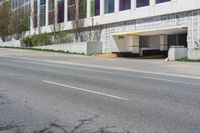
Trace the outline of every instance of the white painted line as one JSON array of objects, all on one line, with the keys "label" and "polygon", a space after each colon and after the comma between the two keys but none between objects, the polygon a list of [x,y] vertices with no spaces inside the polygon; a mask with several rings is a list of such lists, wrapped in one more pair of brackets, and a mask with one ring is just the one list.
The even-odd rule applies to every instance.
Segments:
[{"label": "white painted line", "polygon": [[85,89],[81,88],[68,85],[66,85],[54,82],[45,80],[43,80],[41,81],[49,84],[51,84],[59,86],[73,89],[77,90],[91,93],[95,94],[109,97],[117,99],[122,100],[128,101],[128,99],[113,95],[99,92]]},{"label": "white painted line", "polygon": [[[16,60],[12,60],[17,62],[19,62],[17,61],[21,62],[33,64],[36,64],[49,66],[63,68],[67,68],[77,70],[89,71],[94,72],[109,74],[121,75],[126,76],[138,78],[148,79],[160,81],[171,82],[175,83],[184,84],[191,85],[200,86],[200,84],[192,82],[182,81],[173,80],[160,78],[156,78],[148,76],[139,76],[131,74],[128,74],[116,72],[111,72],[98,70],[94,70],[85,68],[78,68],[67,66],[63,66],[59,65],[49,64],[37,62],[26,61]],[[33,60],[31,61],[35,61],[37,60]],[[51,62],[46,62],[49,63]],[[177,76],[172,76],[175,77]],[[76,66],[78,66],[77,64]],[[140,73],[139,71],[138,73]]]}]

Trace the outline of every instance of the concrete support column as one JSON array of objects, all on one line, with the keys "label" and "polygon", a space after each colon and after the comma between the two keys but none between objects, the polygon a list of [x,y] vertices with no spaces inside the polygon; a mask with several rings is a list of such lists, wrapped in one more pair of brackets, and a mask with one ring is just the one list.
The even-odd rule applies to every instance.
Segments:
[{"label": "concrete support column", "polygon": [[163,51],[168,50],[167,40],[167,36],[165,35],[161,35],[160,38],[160,50]]},{"label": "concrete support column", "polygon": [[150,6],[154,6],[156,4],[156,0],[150,0]]},{"label": "concrete support column", "polygon": [[100,0],[100,14],[101,16],[104,15],[104,0]]},{"label": "concrete support column", "polygon": [[45,17],[46,21],[45,23],[47,23],[44,25],[48,26],[48,22],[49,16],[48,17],[49,4],[49,0],[46,0],[46,17],[45,15],[46,19]]},{"label": "concrete support column", "polygon": [[132,39],[133,39],[132,42],[133,42],[132,49],[132,53],[136,54],[140,53],[139,48],[139,36],[133,36]]},{"label": "concrete support column", "polygon": [[64,5],[64,23],[67,23],[68,19],[68,0],[65,0]]},{"label": "concrete support column", "polygon": [[119,12],[119,0],[115,0],[115,12]]},{"label": "concrete support column", "polygon": [[87,0],[87,18],[90,18],[91,16],[91,0]]},{"label": "concrete support column", "polygon": [[131,0],[131,9],[134,10],[136,9],[136,0]]}]

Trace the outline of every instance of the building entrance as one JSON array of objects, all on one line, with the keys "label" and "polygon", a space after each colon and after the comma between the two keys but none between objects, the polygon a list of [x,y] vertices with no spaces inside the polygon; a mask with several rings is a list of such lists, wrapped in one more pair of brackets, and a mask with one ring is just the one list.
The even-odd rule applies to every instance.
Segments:
[{"label": "building entrance", "polygon": [[180,46],[187,47],[187,28],[179,27],[181,28],[173,28],[156,30],[148,31],[133,32],[116,34],[114,35],[113,36],[115,43],[116,49],[112,51],[119,56],[125,57],[130,56],[139,57],[150,56],[154,56],[167,57],[168,55],[168,51],[171,46]]}]

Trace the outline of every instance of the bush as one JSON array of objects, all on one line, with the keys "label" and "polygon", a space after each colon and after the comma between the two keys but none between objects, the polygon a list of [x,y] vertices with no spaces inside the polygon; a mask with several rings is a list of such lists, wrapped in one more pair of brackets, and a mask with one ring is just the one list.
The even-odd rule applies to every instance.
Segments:
[{"label": "bush", "polygon": [[22,43],[27,47],[37,46],[48,45],[52,44],[52,39],[50,35],[45,33],[43,34],[36,35],[25,37],[22,39]]},{"label": "bush", "polygon": [[188,57],[183,57],[179,59],[176,61],[189,62],[200,62],[200,60],[196,60],[188,59]]},{"label": "bush", "polygon": [[63,32],[57,32],[56,34],[56,38],[55,42],[56,44],[69,43],[73,42],[73,40],[71,38],[70,34],[66,32],[62,31]]},{"label": "bush", "polygon": [[22,40],[22,42],[26,47],[30,47],[33,46],[32,43],[31,37],[30,36],[26,36],[28,37],[24,37]]},{"label": "bush", "polygon": [[179,61],[189,61],[188,57],[183,57],[179,59],[177,60]]}]

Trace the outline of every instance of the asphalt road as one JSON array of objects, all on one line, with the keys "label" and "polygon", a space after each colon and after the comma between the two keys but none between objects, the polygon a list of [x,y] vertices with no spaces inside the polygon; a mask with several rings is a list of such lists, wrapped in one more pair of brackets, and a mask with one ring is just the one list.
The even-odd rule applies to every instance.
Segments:
[{"label": "asphalt road", "polygon": [[184,78],[174,76],[126,71],[110,69],[71,65],[44,62],[38,60],[36,55],[35,60],[22,59],[13,57],[6,57],[0,56],[0,133],[130,133],[200,133],[200,79]]}]

